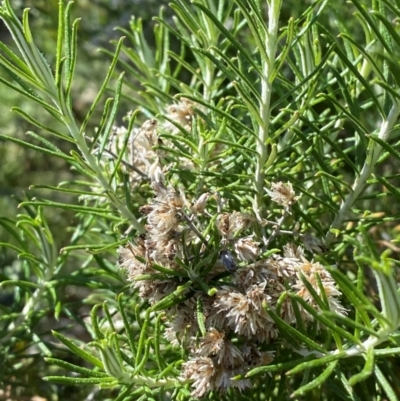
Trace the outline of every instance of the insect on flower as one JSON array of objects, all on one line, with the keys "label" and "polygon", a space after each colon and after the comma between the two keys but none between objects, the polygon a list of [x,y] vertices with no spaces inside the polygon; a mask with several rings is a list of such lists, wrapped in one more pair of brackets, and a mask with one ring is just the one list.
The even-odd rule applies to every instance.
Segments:
[{"label": "insect on flower", "polygon": [[236,265],[233,257],[230,251],[226,250],[221,250],[219,256],[220,259],[225,268],[230,272],[232,272],[236,271],[238,267]]}]

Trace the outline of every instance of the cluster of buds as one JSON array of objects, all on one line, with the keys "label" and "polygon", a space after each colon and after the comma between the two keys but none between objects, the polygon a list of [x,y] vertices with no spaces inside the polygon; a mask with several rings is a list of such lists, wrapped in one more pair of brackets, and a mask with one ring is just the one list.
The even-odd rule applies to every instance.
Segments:
[{"label": "cluster of buds", "polygon": [[[260,344],[267,344],[280,337],[278,327],[268,311],[273,311],[289,324],[297,324],[291,299],[287,297],[276,307],[281,295],[289,289],[318,311],[320,307],[308,289],[310,284],[316,293],[328,300],[331,311],[341,314],[346,313],[338,299],[340,295],[330,274],[321,264],[307,259],[302,247],[290,243],[284,246],[282,255],[263,256],[268,244],[266,222],[249,213],[223,210],[221,198],[206,192],[191,200],[184,194],[167,185],[160,171],[151,182],[156,197],[140,211],[147,216],[146,233],[119,249],[119,264],[123,268],[142,298],[150,303],[155,310],[159,310],[161,304],[166,315],[164,335],[171,344],[190,350],[187,361],[183,364],[182,379],[192,382],[193,396],[200,397],[212,390],[223,392],[230,388],[244,389],[251,385],[247,379],[237,380],[231,379],[255,367],[267,364],[274,359],[273,353],[260,351]],[[290,213],[290,207],[297,200],[291,184],[273,183],[266,193],[274,201],[283,207],[285,214]],[[297,304],[304,323],[313,321],[313,315]],[[270,235],[277,234],[282,224],[277,223]],[[166,299],[174,300],[167,305]]]}]

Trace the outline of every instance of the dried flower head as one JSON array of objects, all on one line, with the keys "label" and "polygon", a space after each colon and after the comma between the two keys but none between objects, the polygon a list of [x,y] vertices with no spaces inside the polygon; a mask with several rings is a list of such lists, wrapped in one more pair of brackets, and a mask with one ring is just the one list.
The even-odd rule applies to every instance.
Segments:
[{"label": "dried flower head", "polygon": [[244,361],[241,351],[229,341],[225,341],[222,335],[213,328],[206,336],[201,343],[200,347],[195,351],[195,355],[190,358],[188,362],[184,363],[184,369],[181,376],[185,380],[191,380],[193,389],[192,396],[201,397],[210,390],[225,391],[231,387],[236,388],[241,391],[250,386],[250,380],[245,380],[233,381],[232,378],[237,375],[244,372]]},{"label": "dried flower head", "polygon": [[[318,262],[310,262],[303,258],[296,270],[297,279],[293,287],[297,294],[316,309],[319,310],[319,307],[311,294],[306,287],[302,279],[302,277],[311,284],[318,296],[322,296],[321,288],[318,282],[318,276],[321,281],[322,288],[329,303],[330,310],[340,315],[344,315],[346,311],[337,298],[341,295],[341,292],[336,288],[334,280],[328,271]],[[302,313],[306,320],[313,320],[312,316],[305,311]]]},{"label": "dried flower head", "polygon": [[[153,150],[153,147],[159,143],[157,130],[158,124],[157,120],[152,119],[145,121],[139,129],[135,129],[128,133],[126,127],[114,127],[110,140],[109,147],[104,154],[112,155],[110,157],[118,158],[123,150],[124,152],[121,165],[123,170],[129,173],[130,181],[132,186],[136,185],[149,175],[154,168],[154,164],[161,156],[161,152]],[[124,147],[125,141],[127,146]]]},{"label": "dried flower head", "polygon": [[235,235],[248,229],[255,220],[256,220],[255,217],[247,213],[244,213],[235,211],[231,214],[230,219],[230,221],[231,229],[234,234]]},{"label": "dried flower head", "polygon": [[236,212],[230,213],[224,213],[218,216],[217,221],[217,228],[224,239],[228,241],[232,239],[241,232],[249,228],[251,224],[255,219],[254,217],[248,214],[235,211]]},{"label": "dried flower head", "polygon": [[161,236],[166,235],[172,230],[176,231],[178,228],[182,218],[181,215],[181,210],[184,205],[185,201],[180,194],[173,189],[167,188],[160,183],[153,183],[153,186],[157,194],[156,198],[152,202],[152,209],[147,217],[148,224],[147,229],[153,233],[161,234]]},{"label": "dried flower head", "polygon": [[158,123],[156,119],[151,119],[145,121],[142,125],[136,137],[136,146],[140,145],[147,150],[151,150],[158,142],[158,136],[157,131]]},{"label": "dried flower head", "polygon": [[219,312],[223,314],[229,327],[236,333],[250,339],[255,337],[262,341],[267,341],[276,336],[277,332],[274,322],[263,308],[263,303],[269,301],[270,296],[264,292],[267,283],[264,283],[252,285],[244,294],[227,286],[223,286],[216,296],[215,306]]},{"label": "dried flower head", "polygon": [[[167,115],[168,118],[181,126],[188,131],[190,131],[192,119],[194,115],[193,107],[194,103],[192,101],[183,98],[177,103],[166,107]],[[167,130],[174,132],[178,132],[176,126],[168,122],[164,128]]]},{"label": "dried flower head", "polygon": [[194,203],[191,208],[192,213],[196,214],[195,215],[199,214],[204,213],[204,212],[207,202],[211,195],[209,192],[205,192],[207,193],[202,194]]},{"label": "dried flower head", "polygon": [[273,273],[275,277],[280,278],[282,281],[286,279],[290,282],[295,278],[295,272],[296,272],[295,268],[298,264],[299,259],[295,258],[283,257],[283,258],[279,255],[273,255],[273,257],[265,261],[267,268]]},{"label": "dried flower head", "polygon": [[233,277],[233,282],[237,285],[239,289],[245,291],[253,285],[256,284],[265,283],[269,280],[274,277],[270,270],[266,266],[265,260],[262,260],[257,262],[250,264],[244,268],[238,269]]},{"label": "dried flower head", "polygon": [[214,328],[210,328],[198,346],[194,349],[194,353],[199,356],[206,356],[213,357],[217,364],[232,368],[233,367],[241,365],[243,362],[243,358],[240,351],[229,339],[225,338],[225,333],[219,331]]},{"label": "dried flower head", "polygon": [[237,255],[240,260],[245,261],[254,261],[258,256],[260,252],[260,248],[259,247],[260,243],[253,240],[253,236],[246,237],[240,238],[234,242],[234,248]]},{"label": "dried flower head", "polygon": [[256,343],[249,342],[241,349],[243,357],[251,367],[260,366],[264,366],[270,363],[274,360],[275,356],[275,352],[271,351],[261,352],[258,347]]},{"label": "dried flower head", "polygon": [[283,249],[284,253],[284,257],[289,259],[300,260],[304,257],[304,250],[301,246],[297,246],[293,243],[289,243],[285,245],[284,245]]},{"label": "dried flower head", "polygon": [[151,181],[151,182],[160,183],[164,183],[164,175],[162,170],[161,167],[159,159],[157,158],[151,166],[149,166],[148,171],[148,175]]},{"label": "dried flower head", "polygon": [[[143,237],[138,237],[137,244],[129,243],[124,247],[120,247],[119,252],[119,266],[123,268],[127,271],[128,279],[133,282],[134,287],[139,290],[139,294],[143,299],[148,299],[151,304],[155,303],[175,290],[177,286],[177,283],[171,280],[141,280],[141,276],[156,273],[155,269],[152,269],[148,259],[148,249],[146,241]],[[147,262],[141,262],[144,258]]]},{"label": "dried flower head", "polygon": [[124,247],[119,247],[119,266],[123,268],[127,271],[128,279],[129,280],[133,281],[138,275],[142,274],[146,271],[147,267],[146,263],[141,262],[139,259],[145,259],[146,255],[146,249],[144,243],[143,237],[138,237],[136,244],[129,243]]},{"label": "dried flower head", "polygon": [[199,329],[195,312],[196,304],[196,299],[190,298],[184,302],[173,307],[168,310],[169,319],[166,323],[167,328],[164,336],[174,345],[185,345],[191,342],[193,338],[197,335]]},{"label": "dried flower head", "polygon": [[296,196],[291,183],[276,182],[271,184],[271,190],[265,189],[266,191],[273,201],[287,208],[291,206],[296,200]]},{"label": "dried flower head", "polygon": [[216,370],[212,359],[208,357],[195,357],[197,358],[190,359],[183,364],[183,371],[181,375],[184,380],[189,380],[193,382],[192,385],[193,389],[192,396],[200,398],[207,392],[212,389],[213,389],[214,385],[213,378],[215,374]]}]

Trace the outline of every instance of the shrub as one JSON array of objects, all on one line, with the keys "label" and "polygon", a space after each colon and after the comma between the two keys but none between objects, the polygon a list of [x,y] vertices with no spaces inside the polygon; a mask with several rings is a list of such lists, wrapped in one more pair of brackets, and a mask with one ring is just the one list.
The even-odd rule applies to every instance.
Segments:
[{"label": "shrub", "polygon": [[[71,21],[71,4],[60,3],[57,47],[52,67],[36,46],[25,9],[20,21],[7,0],[0,11],[19,53],[2,43],[0,62],[11,78],[0,77],[1,81],[45,111],[55,123],[45,122],[19,108],[13,109],[38,131],[29,133],[40,145],[2,134],[5,139],[60,160],[72,169],[71,178],[54,186],[41,182],[33,185],[44,197],[20,199],[21,215],[0,220],[10,239],[1,245],[19,256],[2,274],[1,336],[4,396],[39,395],[48,398],[129,400],[134,399],[283,399],[307,396],[315,400],[397,399],[399,386],[395,368],[398,352],[396,331],[400,323],[400,301],[393,270],[399,250],[391,241],[398,237],[398,132],[396,124],[400,112],[397,20],[400,7],[386,0],[338,6],[325,0],[290,8],[279,0],[191,1],[177,0],[170,3],[175,16],[165,18],[162,9],[155,19],[154,39],[145,38],[142,21],[134,17],[116,45],[105,78],[82,123],[75,117],[73,104],[77,101],[74,74],[77,64],[78,20]],[[45,213],[53,209],[67,211],[71,217],[70,225],[50,230]],[[59,231],[69,231],[67,243],[58,242]],[[128,107],[131,111],[120,121],[120,107]]]}]

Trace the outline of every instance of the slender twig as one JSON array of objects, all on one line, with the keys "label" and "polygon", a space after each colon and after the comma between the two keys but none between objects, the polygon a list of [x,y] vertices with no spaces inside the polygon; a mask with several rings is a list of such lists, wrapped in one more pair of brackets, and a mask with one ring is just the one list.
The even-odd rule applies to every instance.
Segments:
[{"label": "slender twig", "polygon": [[186,221],[190,228],[199,238],[207,247],[208,243],[208,242],[204,237],[193,223],[189,216],[187,215],[181,210],[180,213],[183,219]]},{"label": "slender twig", "polygon": [[385,329],[376,333],[376,336],[371,336],[366,340],[362,343],[354,346],[344,351],[339,349],[332,351],[327,354],[322,353],[318,351],[303,348],[295,350],[295,352],[303,356],[313,355],[318,358],[322,358],[328,355],[336,355],[342,352],[344,358],[352,357],[360,355],[365,354],[368,349],[375,348],[388,340],[393,331]]}]

